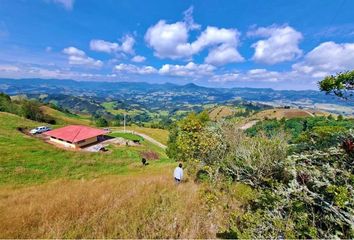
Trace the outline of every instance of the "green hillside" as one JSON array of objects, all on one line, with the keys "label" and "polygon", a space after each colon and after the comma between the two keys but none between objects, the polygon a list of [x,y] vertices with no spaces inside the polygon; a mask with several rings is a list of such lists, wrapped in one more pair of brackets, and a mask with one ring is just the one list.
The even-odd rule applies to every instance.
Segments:
[{"label": "green hillside", "polygon": [[0,112],[0,163],[1,167],[0,176],[0,185],[5,185],[9,184],[14,185],[44,182],[55,179],[62,178],[74,179],[87,178],[95,178],[103,175],[116,174],[123,174],[141,171],[140,164],[140,151],[153,150],[159,154],[160,160],[155,161],[149,168],[157,169],[166,164],[168,165],[172,162],[166,156],[163,150],[152,144],[147,141],[142,142],[142,146],[136,147],[115,146],[109,145],[109,153],[99,153],[77,152],[60,149],[47,143],[40,139],[28,136],[17,130],[18,127],[27,128],[31,128],[44,124],[24,119],[12,114]]},{"label": "green hillside", "polygon": [[[213,225],[221,227],[225,224],[224,217],[228,218],[231,212],[238,209],[238,202],[247,201],[248,197],[242,193],[243,185],[234,185],[233,190],[242,194],[233,197],[221,195],[217,196],[223,204],[207,200],[209,190],[198,184],[187,176],[184,184],[177,186],[171,176],[176,163],[168,159],[163,150],[145,140],[141,147],[110,146],[108,153],[92,153],[63,150],[34,137],[23,134],[17,128],[30,128],[43,124],[25,119],[13,114],[0,112],[0,238],[165,238],[171,237],[178,238],[214,238],[217,234],[220,228],[209,228]],[[156,151],[161,159],[149,161],[149,166],[141,166],[139,154],[142,151]]]},{"label": "green hillside", "polygon": [[51,108],[47,106],[41,106],[41,108],[40,108],[43,112],[44,113],[52,117],[56,122],[56,124],[61,125],[73,124],[80,125],[91,125],[91,122],[90,117],[88,114],[87,116],[75,114],[65,113],[55,109]]}]

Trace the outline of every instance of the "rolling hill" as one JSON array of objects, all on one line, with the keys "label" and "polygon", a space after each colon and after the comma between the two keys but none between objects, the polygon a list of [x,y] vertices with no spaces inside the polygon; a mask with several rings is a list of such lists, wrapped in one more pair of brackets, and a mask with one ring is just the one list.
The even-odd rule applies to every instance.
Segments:
[{"label": "rolling hill", "polygon": [[218,106],[218,107],[211,109],[208,113],[211,120],[215,121],[226,117],[231,116],[235,113],[235,110],[231,109],[230,107],[224,106]]},{"label": "rolling hill", "polygon": [[[230,212],[230,206],[237,208],[237,204],[231,205],[225,200],[229,207],[220,209],[210,214],[207,204],[200,193],[201,186],[189,180],[183,185],[176,186],[171,176],[175,163],[168,159],[162,150],[144,140],[142,147],[109,146],[109,153],[92,153],[76,151],[67,151],[46,143],[40,139],[22,133],[18,128],[30,128],[43,124],[0,111],[0,238],[165,238],[169,237],[182,238],[214,238],[219,230],[215,226],[222,226],[225,218]],[[152,161],[146,166],[141,166],[139,152],[143,150],[152,150],[159,153],[161,159]],[[46,108],[47,113],[55,115],[63,123],[79,123],[77,119],[57,112],[52,109]],[[137,128],[151,135],[161,135],[159,140],[166,141],[167,134],[162,130]],[[241,191],[242,187],[237,185],[234,191]]]},{"label": "rolling hill", "polygon": [[272,119],[274,118],[279,120],[283,118],[289,119],[299,117],[304,117],[323,116],[327,116],[331,114],[326,112],[313,110],[303,109],[289,109],[279,108],[275,108],[273,109],[269,109],[259,112],[252,116],[253,119],[257,119],[261,120],[266,119]]},{"label": "rolling hill", "polygon": [[76,114],[64,113],[58,110],[51,108],[47,106],[41,106],[41,110],[46,114],[52,117],[56,122],[56,124],[61,125],[75,124],[76,125],[90,125],[92,124],[89,116],[80,115]]}]

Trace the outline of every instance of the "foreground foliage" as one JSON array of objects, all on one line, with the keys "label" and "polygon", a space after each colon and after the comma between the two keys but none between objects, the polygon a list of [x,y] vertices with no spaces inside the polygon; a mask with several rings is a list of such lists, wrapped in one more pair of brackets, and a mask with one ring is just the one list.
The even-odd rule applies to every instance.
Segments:
[{"label": "foreground foliage", "polygon": [[347,100],[352,99],[353,99],[354,83],[354,70],[350,71],[348,71],[341,73],[339,73],[335,76],[331,75],[326,77],[321,81],[319,83],[320,90],[325,92],[328,94],[333,94],[339,97]]},{"label": "foreground foliage", "polygon": [[[250,186],[257,192],[257,198],[251,200],[243,207],[243,211],[234,212],[229,221],[228,237],[238,238],[354,238],[353,226],[354,220],[354,170],[353,166],[354,152],[354,133],[348,129],[353,125],[327,127],[329,126],[314,127],[311,121],[307,123],[307,127],[312,129],[314,134],[307,130],[298,133],[296,138],[304,140],[292,144],[290,149],[288,143],[294,135],[278,132],[271,135],[258,133],[251,137],[239,130],[234,126],[224,122],[214,123],[205,120],[202,115],[190,115],[184,120],[179,122],[171,133],[168,153],[170,157],[186,162],[189,172],[194,174],[197,180],[207,181],[214,186],[219,182],[227,182],[229,178],[234,182],[241,182]],[[335,128],[341,131],[334,132]]]}]

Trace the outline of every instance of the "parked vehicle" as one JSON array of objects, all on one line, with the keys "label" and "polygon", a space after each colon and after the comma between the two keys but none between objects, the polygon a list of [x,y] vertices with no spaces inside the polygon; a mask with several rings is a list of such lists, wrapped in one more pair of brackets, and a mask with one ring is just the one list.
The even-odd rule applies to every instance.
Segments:
[{"label": "parked vehicle", "polygon": [[45,126],[41,126],[36,128],[35,128],[31,130],[30,129],[30,134],[40,134],[44,132],[52,130],[50,129],[52,128]]},{"label": "parked vehicle", "polygon": [[111,133],[111,129],[109,128],[103,128],[103,130],[109,132],[107,133]]}]

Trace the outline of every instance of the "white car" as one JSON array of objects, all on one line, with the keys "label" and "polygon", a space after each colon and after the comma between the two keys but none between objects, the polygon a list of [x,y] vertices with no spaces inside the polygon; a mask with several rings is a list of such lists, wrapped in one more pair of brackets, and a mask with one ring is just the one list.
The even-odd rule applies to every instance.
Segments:
[{"label": "white car", "polygon": [[41,127],[33,128],[35,129],[30,130],[30,134],[40,134],[47,131],[48,131],[52,129],[46,126],[39,126]]}]

